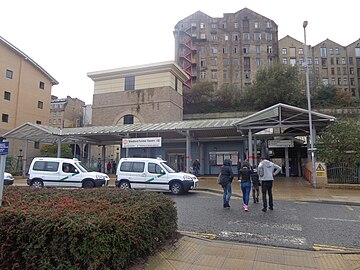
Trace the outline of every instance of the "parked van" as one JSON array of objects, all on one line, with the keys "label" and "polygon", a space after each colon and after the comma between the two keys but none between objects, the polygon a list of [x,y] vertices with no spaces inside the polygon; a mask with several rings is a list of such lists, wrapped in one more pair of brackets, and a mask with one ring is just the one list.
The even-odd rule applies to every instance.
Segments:
[{"label": "parked van", "polygon": [[103,173],[96,172],[92,172],[88,169],[76,159],[57,158],[45,157],[36,157],[31,162],[29,170],[29,177],[27,180],[28,185],[36,188],[47,187],[79,187],[90,188],[103,186],[107,186],[110,180],[109,176]]},{"label": "parked van", "polygon": [[121,158],[117,168],[115,185],[120,188],[125,189],[133,188],[134,189],[146,189],[169,190],[174,194],[181,194],[187,192],[191,189],[195,189],[198,185],[198,180],[196,176],[192,174],[181,172],[175,172],[163,159],[143,158]]}]

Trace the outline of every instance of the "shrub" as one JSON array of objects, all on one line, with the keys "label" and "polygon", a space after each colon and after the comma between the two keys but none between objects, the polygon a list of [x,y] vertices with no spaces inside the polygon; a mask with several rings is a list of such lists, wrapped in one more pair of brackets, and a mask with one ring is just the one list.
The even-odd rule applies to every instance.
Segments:
[{"label": "shrub", "polygon": [[4,189],[3,205],[0,209],[0,269],[92,269],[124,269],[138,258],[147,256],[165,240],[175,235],[177,227],[177,216],[176,209],[171,199],[162,194],[129,190],[125,191],[111,188],[66,190],[62,189],[34,189],[27,187],[15,187],[9,186]]}]

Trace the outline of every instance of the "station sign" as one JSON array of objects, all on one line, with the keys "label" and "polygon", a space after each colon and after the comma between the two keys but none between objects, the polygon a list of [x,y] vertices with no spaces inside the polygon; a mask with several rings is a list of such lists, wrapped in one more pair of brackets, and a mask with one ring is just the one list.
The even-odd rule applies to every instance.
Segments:
[{"label": "station sign", "polygon": [[271,148],[281,148],[290,147],[294,147],[294,141],[292,140],[268,140],[268,147]]},{"label": "station sign", "polygon": [[0,155],[6,155],[8,154],[9,146],[9,142],[0,142]]},{"label": "station sign", "polygon": [[149,137],[147,138],[123,138],[122,141],[122,147],[125,148],[138,148],[157,147],[161,147],[162,145],[162,138],[160,137]]}]

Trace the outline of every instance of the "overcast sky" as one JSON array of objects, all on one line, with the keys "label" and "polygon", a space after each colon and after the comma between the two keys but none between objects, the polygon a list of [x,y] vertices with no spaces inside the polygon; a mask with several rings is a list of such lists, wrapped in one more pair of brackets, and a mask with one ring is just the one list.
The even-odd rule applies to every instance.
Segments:
[{"label": "overcast sky", "polygon": [[223,13],[234,13],[246,7],[274,21],[278,25],[279,39],[289,35],[300,41],[304,40],[302,24],[304,20],[310,21],[307,28],[307,43],[314,46],[328,38],[343,46],[347,46],[360,38],[358,13],[360,9],[360,0],[346,0],[334,3],[322,0],[304,0],[300,1],[280,0],[225,0],[221,1],[209,0],[182,0],[178,1],[164,0],[42,0],[5,0],[1,2],[0,17],[0,35],[29,56],[47,71],[58,81],[59,85],[53,87],[52,94],[62,97],[70,96],[79,98],[88,104],[92,104],[93,92],[93,81],[87,76],[88,72],[173,60],[175,55],[173,31],[176,23],[199,10],[212,17],[223,17]]}]

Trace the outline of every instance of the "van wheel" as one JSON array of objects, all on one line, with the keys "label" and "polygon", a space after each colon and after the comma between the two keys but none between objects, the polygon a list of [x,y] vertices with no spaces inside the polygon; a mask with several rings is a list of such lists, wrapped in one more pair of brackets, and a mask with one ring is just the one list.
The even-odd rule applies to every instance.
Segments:
[{"label": "van wheel", "polygon": [[121,181],[118,187],[121,189],[131,189],[131,186],[129,182],[127,181]]},{"label": "van wheel", "polygon": [[178,195],[182,194],[184,190],[183,185],[179,182],[174,182],[170,185],[170,189],[172,193],[172,194],[177,195]]},{"label": "van wheel", "polygon": [[83,182],[83,188],[93,188],[94,186],[94,185],[93,181],[89,180],[87,180]]},{"label": "van wheel", "polygon": [[42,188],[43,186],[43,182],[40,180],[34,180],[33,182],[32,180],[31,186],[34,188]]}]

